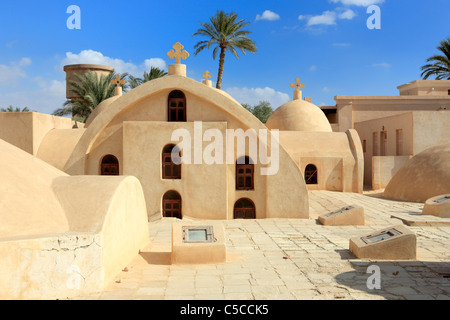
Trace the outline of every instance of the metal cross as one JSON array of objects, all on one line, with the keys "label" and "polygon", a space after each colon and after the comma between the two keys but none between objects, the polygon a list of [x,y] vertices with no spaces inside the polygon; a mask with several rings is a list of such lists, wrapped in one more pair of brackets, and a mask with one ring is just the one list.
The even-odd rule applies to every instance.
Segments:
[{"label": "metal cross", "polygon": [[123,85],[125,84],[125,80],[123,78],[122,80],[120,79],[121,77],[118,73],[115,77],[115,79],[111,80],[111,85],[116,85],[116,87],[121,86],[119,85]]},{"label": "metal cross", "polygon": [[305,84],[300,84],[300,79],[298,78],[296,78],[295,82],[297,83],[292,83],[290,84],[291,88],[296,88],[295,91],[300,91],[300,87],[301,88],[303,89],[305,86]]},{"label": "metal cross", "polygon": [[185,50],[181,50],[185,47],[178,42],[171,47],[175,50],[169,50],[171,51],[167,52],[167,56],[171,59],[174,59],[175,57],[175,64],[179,64],[181,63],[181,59],[186,59],[189,57],[189,53]]},{"label": "metal cross", "polygon": [[212,76],[209,72],[208,70],[206,71],[205,72],[202,76],[204,78],[206,79],[204,80],[210,80],[208,79],[212,77]]}]

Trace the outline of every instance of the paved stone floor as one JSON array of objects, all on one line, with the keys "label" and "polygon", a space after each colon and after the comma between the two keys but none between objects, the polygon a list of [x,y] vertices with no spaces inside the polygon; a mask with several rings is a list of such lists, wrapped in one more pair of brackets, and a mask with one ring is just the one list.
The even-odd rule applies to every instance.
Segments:
[{"label": "paved stone floor", "polygon": [[[223,222],[227,237],[227,263],[215,265],[170,265],[171,218],[150,222],[151,244],[137,256],[105,291],[77,299],[176,299],[201,300],[205,299],[224,300],[280,300],[340,299],[345,300],[376,299],[443,299],[450,300],[450,224],[435,226],[407,227],[417,234],[417,261],[381,261],[359,260],[348,250],[350,238],[389,226],[402,224],[401,220],[390,218],[394,214],[417,216],[422,210],[424,204],[391,201],[383,199],[372,193],[357,194],[322,191],[310,191],[310,220],[289,219],[235,220]],[[352,204],[361,205],[365,208],[366,226],[324,227],[316,221],[318,216]],[[370,275],[367,270],[372,264],[381,268],[381,289],[370,290],[366,285]]]}]

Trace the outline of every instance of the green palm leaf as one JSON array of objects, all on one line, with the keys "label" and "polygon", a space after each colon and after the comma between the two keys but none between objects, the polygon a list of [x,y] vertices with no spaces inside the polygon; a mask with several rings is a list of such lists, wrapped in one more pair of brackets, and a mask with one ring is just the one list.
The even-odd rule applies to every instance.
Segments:
[{"label": "green palm leaf", "polygon": [[443,40],[437,48],[437,49],[443,53],[443,55],[433,55],[425,61],[430,62],[435,62],[431,63],[425,65],[421,67],[422,72],[421,77],[425,80],[430,77],[434,76],[436,80],[450,80],[450,37],[446,38],[448,39]]},{"label": "green palm leaf", "polygon": [[[114,96],[114,87],[110,82],[117,76],[115,72],[105,75],[98,76],[97,74],[89,70],[86,74],[75,74],[75,80],[70,81],[71,90],[80,97],[76,99],[71,99],[64,102],[63,107],[56,110],[51,114],[58,116],[63,116],[70,115],[80,121],[85,122],[94,109],[103,101]],[[126,78],[129,74],[125,73],[120,75],[122,79]],[[122,87],[125,91],[127,88],[127,84]]]},{"label": "green palm leaf", "polygon": [[225,13],[222,11],[217,11],[215,16],[210,18],[210,22],[206,23],[199,23],[202,27],[195,32],[192,36],[203,36],[209,38],[208,40],[199,41],[194,47],[195,50],[194,55],[196,55],[205,49],[209,49],[214,45],[213,54],[212,52],[214,61],[219,53],[219,68],[216,88],[221,89],[223,70],[225,59],[225,55],[227,51],[231,52],[236,58],[239,58],[238,50],[245,55],[247,51],[255,54],[257,50],[255,43],[247,36],[252,32],[242,29],[250,25],[250,23],[244,21],[243,19],[239,20],[237,14],[233,12],[229,13]]}]

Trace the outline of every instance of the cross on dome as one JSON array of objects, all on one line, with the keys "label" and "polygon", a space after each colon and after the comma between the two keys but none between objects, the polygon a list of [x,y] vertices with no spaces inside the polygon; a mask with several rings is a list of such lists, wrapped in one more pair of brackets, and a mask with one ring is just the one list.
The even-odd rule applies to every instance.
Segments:
[{"label": "cross on dome", "polygon": [[305,86],[305,84],[300,84],[300,80],[301,79],[297,78],[295,79],[295,83],[291,83],[290,85],[292,89],[293,88],[295,87],[294,96],[294,100],[301,100],[302,98],[302,91],[300,91],[300,87],[302,90]]},{"label": "cross on dome", "polygon": [[119,86],[125,84],[125,80],[120,78],[122,77],[118,74],[115,77],[115,79],[111,80],[111,84],[114,85]]},{"label": "cross on dome", "polygon": [[300,79],[298,78],[296,78],[295,83],[292,83],[290,84],[291,88],[295,88],[293,87],[297,88],[294,90],[299,91],[301,87],[303,89],[305,86],[305,84],[300,84]]},{"label": "cross on dome", "polygon": [[210,80],[208,79],[212,77],[212,76],[207,69],[203,75],[201,76],[206,79],[204,80]]},{"label": "cross on dome", "polygon": [[171,47],[175,50],[171,50],[167,52],[167,56],[171,59],[174,59],[175,57],[175,64],[179,64],[181,63],[181,59],[186,59],[189,57],[189,53],[185,50],[181,50],[185,47],[180,43],[178,42]]},{"label": "cross on dome", "polygon": [[115,85],[115,95],[118,96],[122,95],[122,89],[121,85],[123,85],[125,84],[125,80],[120,78],[122,77],[118,74],[115,77],[115,79],[111,80],[111,85]]}]

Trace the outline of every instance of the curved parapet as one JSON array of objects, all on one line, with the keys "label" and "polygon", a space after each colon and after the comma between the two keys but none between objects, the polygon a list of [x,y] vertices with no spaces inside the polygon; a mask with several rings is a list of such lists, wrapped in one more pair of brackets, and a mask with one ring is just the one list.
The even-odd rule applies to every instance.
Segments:
[{"label": "curved parapet", "polygon": [[2,179],[0,186],[0,266],[0,299],[42,299],[65,298],[100,291],[130,262],[149,241],[149,233],[145,200],[140,182],[135,177],[125,176],[115,177],[83,176],[71,177],[31,155],[5,142],[0,139],[0,175]]}]

